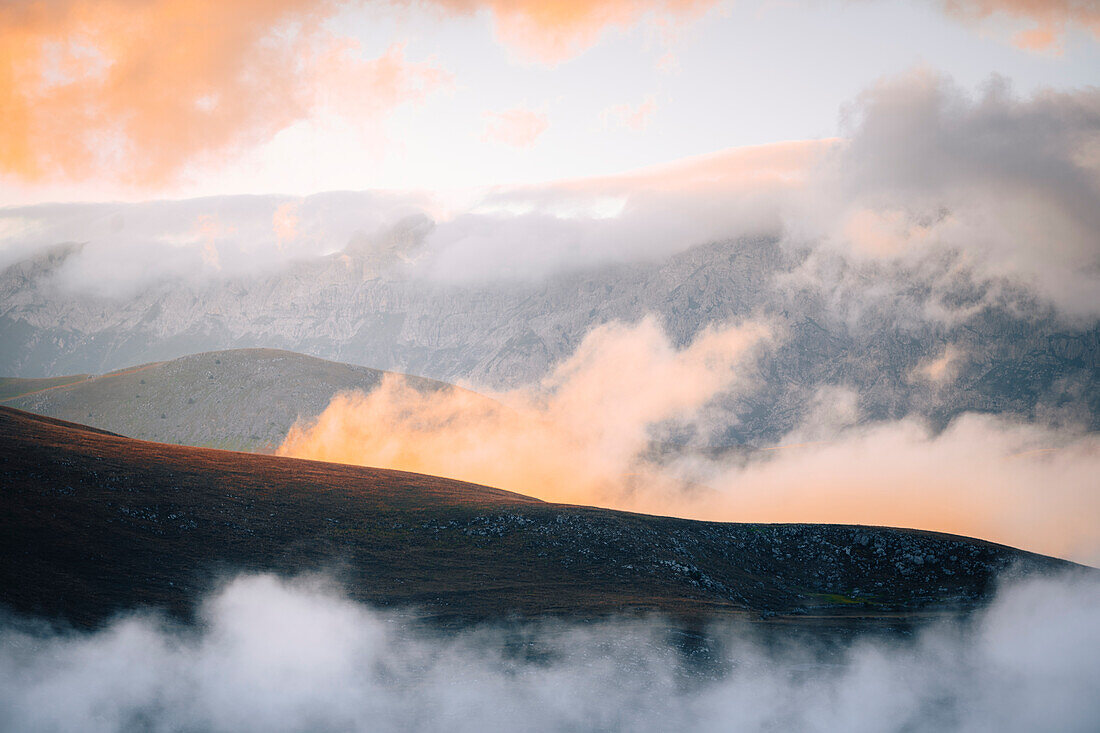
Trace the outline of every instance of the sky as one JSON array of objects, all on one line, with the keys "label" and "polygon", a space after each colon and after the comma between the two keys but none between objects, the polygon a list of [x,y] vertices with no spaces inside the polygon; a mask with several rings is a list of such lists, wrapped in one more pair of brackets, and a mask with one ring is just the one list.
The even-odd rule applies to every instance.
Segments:
[{"label": "sky", "polygon": [[848,1],[577,0],[456,0],[388,1],[292,0],[222,3],[205,0],[15,0],[0,7],[0,100],[7,118],[0,134],[0,205],[75,201],[129,201],[249,193],[309,194],[332,190],[431,191],[442,203],[462,207],[486,189],[606,176],[733,148],[845,136],[862,95],[885,79],[920,72],[942,74],[973,97],[1000,83],[1023,97],[1094,87],[1100,80],[1100,7],[1089,0],[859,0]]}]

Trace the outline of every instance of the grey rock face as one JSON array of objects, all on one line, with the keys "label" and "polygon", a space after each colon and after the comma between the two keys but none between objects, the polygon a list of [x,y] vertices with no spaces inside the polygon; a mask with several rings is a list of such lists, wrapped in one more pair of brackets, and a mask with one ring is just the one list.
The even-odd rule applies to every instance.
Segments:
[{"label": "grey rock face", "polygon": [[[890,419],[917,414],[941,426],[964,411],[1006,413],[1100,429],[1100,324],[1068,327],[1024,291],[970,281],[948,262],[933,274],[836,264],[829,276],[805,277],[808,253],[786,249],[774,240],[756,238],[698,246],[662,261],[624,264],[537,280],[479,285],[432,282],[417,278],[415,267],[366,261],[354,248],[268,276],[193,284],[169,281],[120,301],[57,290],[50,275],[79,249],[69,245],[9,268],[0,275],[0,374],[35,376],[104,371],[200,351],[258,346],[289,349],[331,359],[447,380],[503,387],[531,382],[573,351],[591,328],[613,320],[632,322],[655,313],[676,345],[685,345],[707,324],[759,317],[778,326],[780,338],[745,374],[754,387],[719,399],[714,409],[722,428],[696,439],[712,446],[768,443],[798,425],[821,387],[842,387],[855,391],[864,419]],[[937,379],[921,376],[927,364],[951,349],[951,368]],[[925,315],[933,307],[953,310],[947,319]]]}]

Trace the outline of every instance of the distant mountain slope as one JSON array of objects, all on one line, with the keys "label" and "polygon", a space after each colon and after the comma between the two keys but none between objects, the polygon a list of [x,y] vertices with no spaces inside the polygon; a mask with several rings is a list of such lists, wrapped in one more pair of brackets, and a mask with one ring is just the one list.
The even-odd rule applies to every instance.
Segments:
[{"label": "distant mountain slope", "polygon": [[197,598],[220,578],[239,570],[293,572],[334,569],[357,600],[412,609],[436,619],[456,622],[519,615],[563,614],[584,617],[643,610],[694,618],[724,616],[804,628],[872,628],[957,614],[989,600],[997,575],[1010,567],[1019,572],[1065,569],[1072,564],[972,539],[919,531],[836,525],[761,525],[710,523],[553,504],[501,490],[417,474],[139,441],[0,407],[0,602],[17,612],[63,618],[81,625],[97,625],[121,609],[145,604],[188,616]]},{"label": "distant mountain slope", "polygon": [[35,392],[69,384],[87,379],[93,376],[86,374],[44,378],[0,378],[0,401],[6,401]]},{"label": "distant mountain slope", "polygon": [[[386,372],[273,349],[241,349],[197,354],[169,361],[147,364],[96,377],[73,377],[60,380],[61,386],[42,388],[2,401],[12,407],[100,428],[134,438],[169,443],[252,451],[277,448],[296,418],[320,415],[336,392],[351,390],[371,391]],[[433,380],[408,377],[419,390],[434,390],[450,386]],[[13,380],[37,385],[51,380]]]},{"label": "distant mountain slope", "polygon": [[[731,398],[708,441],[715,446],[770,443],[801,424],[821,387],[844,386],[858,395],[860,414],[870,421],[917,415],[941,426],[965,411],[1058,419],[1100,430],[1100,322],[1069,324],[1014,285],[972,280],[963,261],[938,263],[942,269],[853,269],[766,238],[718,242],[694,247],[660,261],[643,261],[557,274],[533,281],[445,282],[424,278],[415,264],[397,264],[381,269],[353,245],[341,253],[246,277],[164,281],[118,298],[64,289],[57,280],[84,256],[80,246],[63,244],[0,271],[0,374],[32,376],[101,371],[208,350],[258,346],[277,347],[356,364],[502,388],[533,382],[574,351],[591,328],[610,321],[632,322],[656,314],[675,345],[686,345],[709,324],[763,317],[783,335],[758,366],[757,389]],[[822,280],[805,272],[814,261],[832,274]]]}]

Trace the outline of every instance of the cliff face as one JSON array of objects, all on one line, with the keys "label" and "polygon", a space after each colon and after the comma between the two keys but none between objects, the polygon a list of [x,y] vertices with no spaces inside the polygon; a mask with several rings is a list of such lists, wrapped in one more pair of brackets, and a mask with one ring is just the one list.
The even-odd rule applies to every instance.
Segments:
[{"label": "cliff face", "polygon": [[[775,325],[781,338],[753,367],[754,390],[718,401],[727,428],[709,439],[715,444],[768,442],[798,424],[817,390],[829,386],[854,390],[863,416],[877,420],[917,414],[939,423],[970,410],[1045,417],[1100,429],[1100,325],[1068,326],[1024,293],[916,272],[877,277],[874,271],[843,270],[827,279],[807,277],[807,253],[788,250],[773,240],[757,239],[702,245],[661,261],[633,263],[551,276],[535,282],[449,283],[423,279],[401,256],[400,245],[383,252],[350,247],[342,253],[298,264],[274,274],[203,282],[165,281],[119,300],[73,292],[58,286],[55,274],[80,248],[69,244],[12,266],[0,274],[0,373],[27,377],[104,371],[201,351],[259,346],[292,350],[349,363],[495,387],[512,386],[535,380],[573,351],[590,328],[612,320],[635,321],[650,313],[659,316],[673,342],[684,344],[709,323],[759,317]],[[881,284],[903,282],[884,292]]]}]

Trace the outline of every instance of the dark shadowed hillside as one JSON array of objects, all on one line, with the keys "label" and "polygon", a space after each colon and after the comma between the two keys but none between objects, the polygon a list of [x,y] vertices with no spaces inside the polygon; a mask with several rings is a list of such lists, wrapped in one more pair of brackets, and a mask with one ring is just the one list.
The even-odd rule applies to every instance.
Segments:
[{"label": "dark shadowed hillside", "polygon": [[961,613],[989,599],[996,575],[1011,567],[1019,572],[1070,567],[1068,563],[972,539],[927,532],[855,526],[722,524],[550,504],[510,492],[417,474],[139,441],[0,407],[0,475],[4,509],[0,521],[0,601],[20,613],[60,617],[82,625],[96,625],[121,609],[145,604],[188,616],[198,595],[223,575],[241,570],[335,570],[359,601],[413,608],[435,619],[455,621],[548,614],[590,617],[615,612],[655,611],[687,617],[730,617],[784,624],[870,627]]}]

